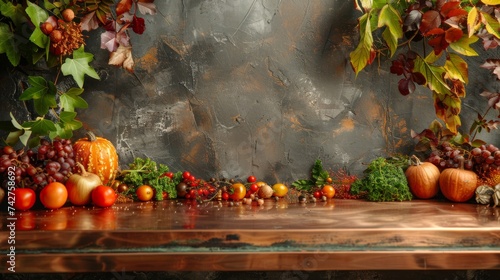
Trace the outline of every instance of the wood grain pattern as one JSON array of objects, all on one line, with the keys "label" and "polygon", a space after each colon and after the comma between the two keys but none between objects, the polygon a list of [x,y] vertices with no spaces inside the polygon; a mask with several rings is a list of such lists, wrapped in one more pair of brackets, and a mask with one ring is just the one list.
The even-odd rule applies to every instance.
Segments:
[{"label": "wood grain pattern", "polygon": [[[500,209],[465,203],[459,204],[446,201],[423,201],[380,203],[352,200],[332,200],[325,203],[307,204],[289,204],[285,201],[267,200],[263,206],[254,205],[220,206],[216,203],[199,204],[173,200],[164,202],[118,204],[110,208],[104,209],[89,207],[67,207],[57,210],[37,210],[17,214],[17,223],[28,230],[16,229],[16,269],[22,272],[76,271],[169,270],[325,270],[410,269],[500,269]],[[0,237],[2,252],[7,250],[8,229],[3,222]],[[6,253],[2,253],[0,260],[5,263],[7,259]],[[6,213],[1,213],[2,222],[7,220]]]}]

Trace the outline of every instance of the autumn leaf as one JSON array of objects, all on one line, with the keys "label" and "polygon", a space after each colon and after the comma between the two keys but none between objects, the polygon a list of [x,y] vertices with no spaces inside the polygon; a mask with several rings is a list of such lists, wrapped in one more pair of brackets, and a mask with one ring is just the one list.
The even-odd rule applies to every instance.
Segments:
[{"label": "autumn leaf", "polygon": [[418,72],[422,74],[427,82],[426,86],[433,91],[437,92],[438,94],[449,95],[451,94],[450,88],[445,81],[444,78],[446,71],[444,67],[428,64],[425,60],[418,56],[415,60],[415,72]]},{"label": "autumn leaf", "polygon": [[476,56],[480,55],[470,46],[479,40],[479,37],[473,35],[473,36],[469,37],[465,34],[462,38],[457,41],[453,42],[449,45],[451,49],[455,50],[458,53],[467,56]]},{"label": "autumn leaf", "polygon": [[500,79],[500,59],[487,59],[486,62],[479,66],[481,67],[489,70],[493,72],[493,74],[497,75],[497,79]]},{"label": "autumn leaf", "polygon": [[477,8],[476,7],[472,7],[468,14],[467,18],[467,22],[468,36],[471,37],[472,37],[475,32],[480,28],[479,13]]},{"label": "autumn leaf", "polygon": [[399,39],[403,37],[403,31],[401,26],[402,22],[401,18],[398,11],[394,9],[391,5],[387,4],[381,10],[379,15],[378,26],[379,28],[384,26],[388,27],[383,31],[383,37],[389,47],[391,53],[391,57],[393,56],[397,48],[397,43]]},{"label": "autumn leaf", "polygon": [[427,36],[426,33],[433,29],[437,28],[441,26],[441,18],[440,13],[434,10],[429,10],[423,14],[420,26],[420,32],[426,36]]},{"label": "autumn leaf", "polygon": [[488,5],[500,5],[500,0],[482,0],[480,1]]},{"label": "autumn leaf", "polygon": [[134,63],[132,55],[132,49],[131,47],[127,47],[120,45],[115,52],[112,52],[109,59],[108,64],[122,67],[128,71],[132,73],[133,71]]},{"label": "autumn leaf", "polygon": [[96,15],[96,11],[92,11],[92,12],[86,14],[82,17],[81,22],[81,29],[85,31],[89,31],[97,29],[99,26],[99,21]]},{"label": "autumn leaf", "polygon": [[135,33],[139,34],[143,34],[143,33],[145,30],[145,22],[143,18],[137,17],[134,14],[132,22],[132,29]]},{"label": "autumn leaf", "polygon": [[372,49],[373,41],[373,37],[371,29],[370,17],[370,13],[367,13],[359,18],[360,32],[360,41],[357,47],[354,51],[350,53],[350,57],[351,65],[357,75],[360,71],[373,61],[374,57],[374,52]]},{"label": "autumn leaf", "polygon": [[84,83],[84,79],[85,75],[87,75],[95,79],[100,80],[100,78],[96,71],[89,64],[93,59],[93,54],[84,52],[84,46],[82,45],[81,47],[73,52],[73,58],[66,58],[64,64],[62,64],[61,69],[62,73],[66,76],[68,75],[72,75],[78,86],[82,88]]},{"label": "autumn leaf", "polygon": [[153,2],[155,1],[153,0],[140,0],[137,2],[137,6],[141,14],[147,15],[145,14],[155,15],[157,11],[156,9],[156,5]]},{"label": "autumn leaf", "polygon": [[116,6],[116,13],[118,17],[123,14],[130,11],[130,10],[132,6],[133,1],[131,0],[120,0],[120,1]]},{"label": "autumn leaf", "polygon": [[459,116],[461,109],[461,99],[452,95],[448,95],[438,94],[434,92],[433,96],[435,109],[436,113],[436,116],[444,121],[447,128],[454,134],[458,134],[458,129],[461,125],[461,121]]},{"label": "autumn leaf", "polygon": [[500,38],[500,24],[498,20],[487,13],[483,12],[481,12],[482,18],[483,19],[482,21],[486,28],[489,33],[490,33],[497,38]]},{"label": "autumn leaf", "polygon": [[447,78],[460,80],[460,81],[464,83],[468,83],[468,65],[466,61],[460,56],[456,54],[450,53],[448,58],[446,60],[444,67],[446,71]]},{"label": "autumn leaf", "polygon": [[116,40],[116,32],[114,31],[106,31],[101,34],[101,49],[106,49],[110,52],[111,52],[115,51],[118,46],[118,44]]}]

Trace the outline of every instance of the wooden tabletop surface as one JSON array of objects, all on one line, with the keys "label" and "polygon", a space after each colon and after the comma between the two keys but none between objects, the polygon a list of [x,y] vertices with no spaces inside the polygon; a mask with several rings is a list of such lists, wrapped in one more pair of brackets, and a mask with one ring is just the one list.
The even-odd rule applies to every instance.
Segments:
[{"label": "wooden tabletop surface", "polygon": [[[269,199],[260,207],[255,201],[252,205],[211,202],[205,203],[183,200],[173,200],[143,203],[138,202],[115,204],[112,208],[82,207],[66,207],[56,210],[41,209],[15,213],[15,220],[10,218],[5,211],[1,213],[0,243],[2,252],[0,260],[4,264],[11,259],[9,238],[15,240],[15,257],[16,271],[29,272],[123,271],[194,270],[299,270],[438,269],[500,269],[500,209],[472,203],[453,203],[448,201],[370,202],[359,200],[334,200],[303,204]],[[15,231],[8,227],[12,221],[17,225]]]}]

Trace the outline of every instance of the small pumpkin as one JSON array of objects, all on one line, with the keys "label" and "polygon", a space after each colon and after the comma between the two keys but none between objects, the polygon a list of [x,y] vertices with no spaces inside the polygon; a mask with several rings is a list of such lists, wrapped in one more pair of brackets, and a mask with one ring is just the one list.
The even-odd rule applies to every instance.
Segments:
[{"label": "small pumpkin", "polygon": [[73,148],[75,155],[75,161],[80,163],[84,166],[86,171],[98,175],[104,185],[113,181],[116,175],[118,168],[118,155],[114,146],[110,141],[104,138],[95,136],[95,134],[89,131],[86,138],[79,139],[74,143]]},{"label": "small pumpkin", "polygon": [[421,162],[417,156],[413,155],[410,159],[410,165],[405,172],[410,189],[414,196],[421,199],[428,199],[434,197],[438,193],[439,189],[439,180],[440,172],[438,168],[433,164],[429,162]]},{"label": "small pumpkin", "polygon": [[465,170],[463,168],[463,160],[461,160],[459,168],[448,168],[444,170],[441,174],[439,178],[439,184],[442,194],[449,200],[456,202],[465,202],[469,200],[474,196],[478,181],[477,175],[473,171]]}]

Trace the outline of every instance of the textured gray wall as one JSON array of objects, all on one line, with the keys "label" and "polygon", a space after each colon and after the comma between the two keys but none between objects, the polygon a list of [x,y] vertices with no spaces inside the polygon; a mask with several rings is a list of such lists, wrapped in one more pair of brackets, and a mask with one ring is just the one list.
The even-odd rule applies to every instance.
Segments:
[{"label": "textured gray wall", "polygon": [[[411,153],[415,143],[410,137],[410,130],[422,131],[435,118],[431,93],[422,87],[410,96],[401,96],[397,90],[397,77],[388,73],[390,62],[382,59],[380,67],[373,65],[356,77],[349,64],[349,52],[354,49],[357,41],[356,19],[360,14],[354,10],[352,1],[344,0],[303,1],[273,0],[156,1],[158,15],[147,17],[147,31],[142,35],[133,35],[134,56],[137,63],[134,75],[107,65],[107,51],[99,49],[99,33],[93,33],[86,50],[96,54],[94,65],[102,77],[102,81],[86,80],[84,97],[91,107],[79,114],[86,128],[113,141],[119,151],[122,167],[136,157],[148,156],[177,170],[189,170],[199,177],[224,176],[229,177],[254,175],[263,180],[288,182],[308,176],[314,159],[321,158],[327,168],[335,169],[346,166],[352,173],[360,173],[371,159],[396,152]],[[481,57],[470,60],[470,82],[463,115],[463,126],[468,128],[476,110],[483,111],[486,102],[477,95],[485,89],[498,91],[498,86],[488,71],[477,66],[485,60]],[[24,106],[15,102],[20,93],[18,82],[22,75],[2,68],[0,92],[11,101],[2,106],[1,120],[8,119],[8,111],[14,111],[19,118],[28,116]],[[480,137],[500,146],[498,131]]]}]

